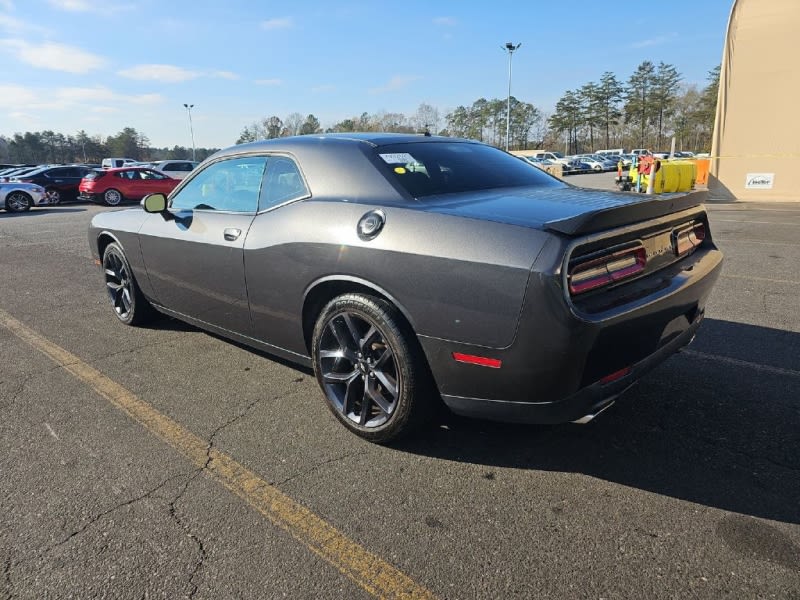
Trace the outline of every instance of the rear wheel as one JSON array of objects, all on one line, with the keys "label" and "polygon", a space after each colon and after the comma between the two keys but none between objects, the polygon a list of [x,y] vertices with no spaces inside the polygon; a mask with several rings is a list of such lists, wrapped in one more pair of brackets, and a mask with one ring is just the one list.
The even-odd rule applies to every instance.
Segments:
[{"label": "rear wheel", "polygon": [[6,199],[6,209],[10,212],[24,212],[29,210],[33,204],[32,198],[23,192],[15,191],[9,194]]},{"label": "rear wheel", "polygon": [[120,321],[128,325],[139,325],[151,320],[156,313],[150,304],[141,292],[122,249],[118,244],[112,242],[105,248],[102,261],[106,288],[114,313]]},{"label": "rear wheel", "polygon": [[330,409],[340,422],[351,431],[368,440],[381,443],[396,439],[418,428],[430,418],[434,401],[427,367],[413,333],[396,308],[381,299],[359,294],[346,294],[333,299],[323,310],[317,321],[312,338],[312,355],[315,374]]},{"label": "rear wheel", "polygon": [[103,199],[105,204],[109,206],[118,206],[123,200],[123,195],[117,190],[112,188],[105,191],[103,195]]}]

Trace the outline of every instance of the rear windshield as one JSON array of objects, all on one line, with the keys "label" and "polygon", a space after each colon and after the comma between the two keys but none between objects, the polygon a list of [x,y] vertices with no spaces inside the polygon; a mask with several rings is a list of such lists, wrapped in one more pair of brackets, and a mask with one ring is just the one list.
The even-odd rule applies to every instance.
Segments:
[{"label": "rear windshield", "polygon": [[382,146],[376,149],[378,156],[391,174],[411,195],[417,198],[434,195],[473,191],[486,189],[524,186],[547,187],[561,187],[566,185],[529,163],[495,148],[479,143],[455,142],[435,142],[407,143]]}]

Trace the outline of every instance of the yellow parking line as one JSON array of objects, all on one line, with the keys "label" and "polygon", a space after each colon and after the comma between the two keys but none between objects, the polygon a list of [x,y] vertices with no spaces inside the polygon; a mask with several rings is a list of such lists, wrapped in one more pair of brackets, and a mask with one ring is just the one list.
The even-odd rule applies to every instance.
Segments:
[{"label": "yellow parking line", "polygon": [[241,498],[277,526],[289,534],[373,596],[389,599],[435,599],[433,593],[379,557],[347,537],[327,522],[268,483],[226,454],[212,449],[209,453],[207,442],[137,397],[131,392],[73,354],[40,335],[0,308],[0,324],[20,339],[44,354],[142,426],[178,451],[197,467],[206,466],[206,471],[226,488]]}]

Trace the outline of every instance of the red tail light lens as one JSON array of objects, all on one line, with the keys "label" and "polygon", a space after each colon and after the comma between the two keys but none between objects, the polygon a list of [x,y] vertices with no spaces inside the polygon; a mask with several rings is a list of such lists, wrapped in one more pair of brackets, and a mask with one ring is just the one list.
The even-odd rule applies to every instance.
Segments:
[{"label": "red tail light lens", "polygon": [[579,262],[569,267],[568,284],[570,293],[574,295],[583,293],[626,279],[634,276],[644,271],[647,261],[646,249],[640,245],[628,249],[615,252],[595,258],[591,258],[583,262]]},{"label": "red tail light lens", "polygon": [[677,255],[682,256],[688,253],[701,244],[706,237],[706,229],[704,223],[694,223],[673,232],[673,246]]}]

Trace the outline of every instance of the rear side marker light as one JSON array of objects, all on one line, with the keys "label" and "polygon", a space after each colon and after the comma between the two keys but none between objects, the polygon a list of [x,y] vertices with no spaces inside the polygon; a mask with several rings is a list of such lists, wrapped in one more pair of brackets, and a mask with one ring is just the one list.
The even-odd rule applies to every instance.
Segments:
[{"label": "rear side marker light", "polygon": [[471,355],[453,352],[452,355],[453,359],[458,362],[493,368],[501,368],[502,360],[485,357],[475,355]]},{"label": "rear side marker light", "polygon": [[602,384],[607,384],[618,380],[627,375],[631,372],[631,367],[625,367],[602,378],[598,381]]},{"label": "rear side marker light", "polygon": [[706,236],[706,231],[704,223],[695,223],[686,227],[674,231],[672,235],[673,239],[673,245],[676,255],[681,256],[686,254],[691,251],[702,243]]},{"label": "rear side marker light", "polygon": [[642,246],[638,246],[609,254],[570,267],[568,275],[569,292],[574,295],[584,293],[636,275],[644,271],[647,261],[646,249]]}]

